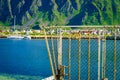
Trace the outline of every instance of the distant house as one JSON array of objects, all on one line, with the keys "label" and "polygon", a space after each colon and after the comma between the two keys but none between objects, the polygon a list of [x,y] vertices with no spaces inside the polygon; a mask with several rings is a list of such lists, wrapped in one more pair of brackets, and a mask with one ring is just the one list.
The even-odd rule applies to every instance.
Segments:
[{"label": "distant house", "polygon": [[55,30],[51,30],[46,33],[48,34],[54,34],[55,32]]},{"label": "distant house", "polygon": [[17,34],[15,33],[19,34],[20,32],[21,31],[16,30],[12,33]]},{"label": "distant house", "polygon": [[81,30],[81,33],[85,35],[90,34],[88,33],[93,33],[91,31],[87,30]]},{"label": "distant house", "polygon": [[1,33],[4,31],[0,30],[0,34]]},{"label": "distant house", "polygon": [[7,28],[6,32],[10,32],[9,28],[8,30]]},{"label": "distant house", "polygon": [[89,33],[89,31],[87,30],[85,30],[83,31],[84,35],[90,34]]},{"label": "distant house", "polygon": [[27,32],[25,30],[21,30],[22,34],[23,33]]},{"label": "distant house", "polygon": [[95,35],[99,33],[98,32],[97,30],[83,30],[79,31],[82,32],[80,33],[86,35],[91,34]]},{"label": "distant house", "polygon": [[40,30],[31,30],[36,33],[40,33]]},{"label": "distant house", "polygon": [[97,35],[97,30],[95,30],[93,31],[92,32],[93,35]]},{"label": "distant house", "polygon": [[31,29],[27,32],[29,33],[33,33],[33,31]]},{"label": "distant house", "polygon": [[79,30],[71,30],[71,33],[74,34],[79,32]]}]

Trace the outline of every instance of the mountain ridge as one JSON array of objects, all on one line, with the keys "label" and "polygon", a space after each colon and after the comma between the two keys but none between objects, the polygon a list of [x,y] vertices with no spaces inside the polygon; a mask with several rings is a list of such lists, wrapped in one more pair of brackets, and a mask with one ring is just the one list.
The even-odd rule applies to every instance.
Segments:
[{"label": "mountain ridge", "polygon": [[16,16],[16,24],[19,25],[23,25],[25,24],[32,19],[37,16],[37,18],[34,24],[32,24],[32,26],[39,25],[37,26],[46,25],[119,25],[120,23],[120,4],[120,0],[110,0],[112,1],[104,0],[99,1],[97,0],[60,0],[1,0],[0,3],[1,4],[0,9],[0,23],[2,23],[8,25],[13,25],[14,20],[14,16]]}]

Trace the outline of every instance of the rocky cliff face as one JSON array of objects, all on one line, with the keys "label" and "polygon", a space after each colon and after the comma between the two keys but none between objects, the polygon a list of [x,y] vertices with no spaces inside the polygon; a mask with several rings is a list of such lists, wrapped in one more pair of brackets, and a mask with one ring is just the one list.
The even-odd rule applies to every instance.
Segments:
[{"label": "rocky cliff face", "polygon": [[32,19],[36,19],[34,23],[34,25],[45,25],[43,24],[50,25],[87,25],[103,25],[110,24],[108,25],[115,24],[119,24],[120,22],[120,0],[0,0],[0,23],[8,24],[9,25],[13,24],[14,17],[16,16],[16,24],[17,24],[21,25],[26,23]]}]

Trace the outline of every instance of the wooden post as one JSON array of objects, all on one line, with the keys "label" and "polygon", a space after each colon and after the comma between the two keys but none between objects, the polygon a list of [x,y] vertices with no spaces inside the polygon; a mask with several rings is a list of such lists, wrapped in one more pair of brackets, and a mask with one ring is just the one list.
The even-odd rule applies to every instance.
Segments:
[{"label": "wooden post", "polygon": [[88,80],[90,80],[90,33],[89,31],[88,38]]},{"label": "wooden post", "polygon": [[115,27],[114,38],[114,80],[116,80],[116,70],[117,72],[116,67],[116,29]]},{"label": "wooden post", "polygon": [[62,33],[60,28],[60,36],[58,42],[58,65],[62,65]]},{"label": "wooden post", "polygon": [[70,61],[71,57],[71,40],[69,36],[68,48],[68,80],[70,80],[70,73],[71,63],[71,59]]},{"label": "wooden post", "polygon": [[102,41],[102,79],[103,79],[107,78],[105,77],[106,71],[106,31],[104,27],[104,29]]},{"label": "wooden post", "polygon": [[100,32],[99,30],[98,42],[98,80],[100,80]]},{"label": "wooden post", "polygon": [[[62,60],[62,34],[61,29],[60,27],[59,34],[60,34],[59,37],[60,35],[58,42],[58,70],[61,72]],[[60,78],[59,80],[63,80],[62,79],[61,73],[59,74],[58,72],[58,74]]]},{"label": "wooden post", "polygon": [[81,33],[79,33],[78,42],[78,80],[80,80],[80,69],[81,71],[80,67],[81,57],[81,43],[80,45],[81,41]]}]

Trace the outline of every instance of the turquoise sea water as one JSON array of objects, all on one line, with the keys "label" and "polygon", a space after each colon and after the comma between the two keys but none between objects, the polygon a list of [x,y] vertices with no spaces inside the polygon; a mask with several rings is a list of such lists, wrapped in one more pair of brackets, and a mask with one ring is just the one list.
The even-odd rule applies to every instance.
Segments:
[{"label": "turquoise sea water", "polygon": [[[46,47],[45,41],[44,39],[26,40],[18,40],[4,39],[0,39],[0,78],[6,79],[7,80],[11,80],[7,78],[11,78],[13,80],[41,80],[41,78],[44,78],[48,77],[52,75],[50,67],[49,60]],[[112,40],[107,40],[106,50],[107,54],[106,59],[107,57],[106,63],[107,61],[106,68],[106,76],[109,80],[113,80],[113,75],[114,55],[114,41]],[[77,61],[78,62],[77,56],[78,54],[78,41],[76,40],[71,40],[72,43],[71,44],[71,80],[77,80],[77,75],[78,71],[77,67],[78,67]],[[87,56],[88,48],[88,41],[86,40],[81,40],[81,79],[83,80],[87,80],[87,73],[88,69],[87,65],[88,59],[87,60],[88,54]],[[91,57],[91,80],[96,80],[98,76],[97,75],[97,71],[98,67],[97,64],[97,46],[97,40],[91,40],[91,53],[90,51]],[[68,41],[69,40],[65,39],[63,41],[63,65],[67,65],[66,66],[68,65],[67,59],[68,61]],[[119,80],[120,78],[120,41],[117,41],[117,80]],[[68,70],[66,68],[66,74]],[[102,70],[101,71],[101,76],[102,74]],[[55,43],[56,45],[56,41],[54,41]],[[100,67],[102,68],[102,64]],[[65,77],[66,79],[68,78],[66,77]],[[57,48],[56,46],[55,49]],[[102,42],[101,45],[102,46]],[[102,47],[100,48],[102,49]],[[56,51],[55,52],[56,54]]]},{"label": "turquoise sea water", "polygon": [[50,70],[49,62],[47,54],[46,46],[44,40],[40,39],[42,40],[16,40],[4,39],[0,39],[0,73],[21,75],[32,76],[39,76],[43,78],[50,76],[51,76],[51,68]]}]

